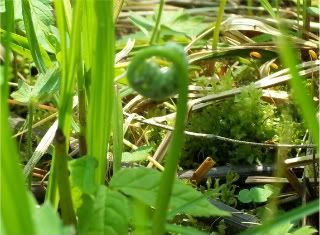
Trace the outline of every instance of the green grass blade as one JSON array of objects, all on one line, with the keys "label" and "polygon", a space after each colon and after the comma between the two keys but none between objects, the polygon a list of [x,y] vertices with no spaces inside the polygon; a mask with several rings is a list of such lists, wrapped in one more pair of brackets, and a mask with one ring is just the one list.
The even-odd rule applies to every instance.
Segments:
[{"label": "green grass blade", "polygon": [[[83,38],[82,57],[84,61],[86,77],[90,80],[89,77],[91,74],[87,71],[91,70],[93,57],[92,53],[93,47],[95,41],[96,31],[95,33],[96,28],[92,26],[96,25],[96,18],[95,16],[93,6],[94,8],[93,2],[89,0],[84,0],[83,2],[84,6],[83,13],[82,21],[83,27],[83,31],[82,40]],[[87,91],[88,93],[88,88]]]},{"label": "green grass blade", "polygon": [[113,137],[113,172],[114,174],[121,169],[121,161],[123,149],[123,118],[122,109],[121,98],[118,90],[116,88],[115,91],[114,107],[113,116],[113,123],[112,127]]},{"label": "green grass blade", "polygon": [[278,39],[278,50],[282,61],[285,66],[289,68],[289,72],[292,78],[290,80],[290,84],[293,90],[293,97],[295,101],[302,111],[302,115],[306,124],[307,128],[309,129],[314,142],[319,145],[319,120],[317,119],[316,110],[312,97],[309,92],[303,81],[303,78],[299,75],[299,71],[297,67],[299,63],[298,55],[294,49],[293,50],[294,46],[289,37],[286,37],[288,34],[287,30],[284,25],[281,24],[280,20],[274,12],[269,2],[265,0],[262,0],[261,3],[263,6],[273,18],[279,21],[279,27],[282,35]]},{"label": "green grass blade", "polygon": [[113,3],[113,18],[115,23],[121,11],[123,5],[125,1],[126,0],[114,0]]},{"label": "green grass blade", "polygon": [[107,142],[110,135],[112,111],[113,99],[114,58],[115,51],[114,42],[114,29],[112,9],[112,0],[105,0],[103,1],[95,1],[96,22],[97,22],[95,47],[93,52],[94,54],[92,69],[92,75],[89,99],[87,135],[88,151],[88,155],[92,156],[97,159],[99,165],[98,166],[96,174],[96,182],[99,184],[104,183],[107,161],[106,155],[107,153]]},{"label": "green grass blade", "polygon": [[9,51],[11,39],[10,32],[13,31],[14,19],[13,1],[5,1],[6,12],[5,17],[8,27],[5,39],[3,42],[7,49],[5,52],[5,62],[3,70],[3,73],[0,78],[0,110],[1,114],[0,119],[0,180],[0,188],[1,208],[0,212],[1,216],[1,226],[3,226],[4,234],[27,234],[34,235],[34,229],[31,214],[31,210],[23,177],[22,172],[19,166],[19,156],[17,151],[17,147],[12,136],[9,123],[8,122],[9,112],[7,100],[8,98],[8,81],[11,76],[10,71],[10,60]]},{"label": "green grass blade", "polygon": [[60,93],[63,94],[65,93],[64,90],[66,86],[66,82],[67,72],[68,71],[67,66],[68,57],[67,56],[67,42],[66,33],[68,29],[66,21],[66,17],[63,2],[60,0],[56,0],[54,1],[55,9],[56,19],[60,37],[60,45],[61,49],[60,54],[60,66],[61,70],[60,89]]},{"label": "green grass blade", "polygon": [[[59,128],[63,130],[63,132],[66,137],[66,141],[68,142],[70,133],[71,123],[71,113],[75,83],[78,65],[81,64],[80,59],[81,33],[82,25],[77,22],[81,22],[82,15],[83,9],[83,5],[81,1],[75,3],[72,21],[73,19],[71,37],[70,42],[71,40],[69,51],[66,46],[62,47],[61,53],[65,53],[64,54],[61,59],[62,70],[62,74],[60,86],[59,115]],[[58,22],[59,31],[64,35],[67,31],[67,27],[64,14],[64,10],[63,6],[59,0],[57,0],[57,10],[56,8],[57,14],[61,18]]]},{"label": "green grass blade", "polygon": [[213,50],[217,49],[218,42],[219,40],[220,26],[222,21],[224,10],[227,0],[221,0],[220,2],[219,9],[215,26],[214,31],[212,44],[212,48]]},{"label": "green grass blade", "polygon": [[[66,37],[67,27],[65,17],[64,6],[60,0],[56,0],[54,3],[57,24],[60,36],[60,44],[61,48],[60,55],[60,66],[61,70],[60,87],[60,99],[65,92],[66,87],[67,67],[67,60],[68,62],[67,53],[67,46],[66,41],[67,41]],[[49,200],[54,207],[57,208],[59,202],[59,198],[57,182],[57,169],[56,164],[57,166],[55,155],[53,157],[51,164],[49,181],[48,184],[48,188],[46,192],[46,200]],[[60,117],[62,113],[60,110]]]},{"label": "green grass blade", "polygon": [[303,117],[307,127],[309,129],[314,142],[319,145],[319,122],[317,118],[316,111],[316,107],[315,107],[313,99],[304,83],[302,78],[299,74],[298,68],[295,66],[299,64],[298,56],[296,52],[294,51],[294,47],[289,38],[284,36],[287,34],[283,28],[281,28],[282,34],[278,40],[278,48],[280,55],[281,59],[285,66],[289,68],[289,72],[292,78],[290,80],[290,84],[293,90],[293,97],[297,104],[300,108],[302,112]]},{"label": "green grass blade", "polygon": [[[72,27],[70,43],[70,49],[67,51],[66,44],[66,38],[62,39],[62,54],[61,61],[62,73],[60,85],[59,115],[58,120],[58,127],[55,138],[55,147],[56,153],[54,161],[55,164],[50,167],[57,180],[51,180],[51,182],[57,182],[60,196],[61,213],[65,224],[76,224],[76,219],[72,204],[70,185],[68,177],[67,160],[67,156],[71,126],[73,95],[77,71],[77,67],[80,63],[81,27],[83,26],[77,22],[81,22],[82,12],[82,1],[77,1],[74,5],[74,9],[72,23]],[[58,26],[60,34],[65,36],[67,29],[64,6],[61,1],[55,1],[56,12],[57,16]],[[51,186],[50,191],[51,195],[48,195],[47,198],[55,198],[56,192],[55,187]],[[55,205],[57,201],[52,201],[53,205]]]},{"label": "green grass blade", "polygon": [[265,0],[261,0],[260,2],[261,4],[270,15],[275,19],[277,18],[277,16],[272,7],[270,3],[268,2],[270,1]]},{"label": "green grass blade", "polygon": [[[27,58],[32,60],[33,58],[29,49],[29,43],[27,38],[23,36],[13,33],[11,33],[12,42],[11,42],[10,46],[13,51]],[[41,45],[39,45],[40,51],[43,57],[44,61],[45,64],[49,67],[51,64],[51,60],[50,58],[44,49]],[[6,31],[5,30],[0,28],[1,37]]]},{"label": "green grass blade", "polygon": [[318,199],[317,199],[305,205],[294,209],[279,216],[264,224],[245,231],[245,232],[241,233],[241,235],[259,235],[268,234],[268,230],[269,231],[276,227],[292,222],[296,221],[304,217],[312,214],[318,211],[319,211],[319,206],[320,200]]},{"label": "green grass blade", "polygon": [[159,5],[158,11],[157,13],[156,22],[153,30],[152,33],[149,44],[152,45],[156,42],[158,41],[157,38],[160,30],[161,24],[161,18],[165,2],[165,0],[160,0]]},{"label": "green grass blade", "polygon": [[42,56],[35,31],[33,24],[29,0],[21,0],[22,4],[22,11],[24,23],[28,40],[30,49],[32,54],[32,56],[37,67],[41,73],[45,73],[46,69],[46,65]]}]

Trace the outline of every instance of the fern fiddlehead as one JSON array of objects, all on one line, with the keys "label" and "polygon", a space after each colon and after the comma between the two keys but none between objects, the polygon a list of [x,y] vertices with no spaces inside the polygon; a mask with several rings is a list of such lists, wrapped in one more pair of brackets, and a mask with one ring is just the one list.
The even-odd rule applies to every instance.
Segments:
[{"label": "fern fiddlehead", "polygon": [[[176,44],[171,43],[164,46],[155,46],[145,49],[137,54],[132,60],[127,72],[130,85],[135,90],[140,94],[146,97],[156,100],[160,100],[173,95],[177,93],[179,85],[179,77],[182,75],[180,70],[184,69],[185,70],[187,66],[187,62],[185,54],[183,50],[180,46]],[[147,60],[154,56],[161,57],[172,63],[171,67],[161,68],[154,62]]]},{"label": "fern fiddlehead", "polygon": [[[166,163],[164,172],[162,174],[156,205],[156,209],[153,222],[152,234],[163,234],[165,226],[167,212],[178,163],[183,142],[184,128],[187,111],[188,79],[188,64],[186,56],[182,47],[173,43],[171,43],[164,46],[155,46],[144,49],[136,54],[128,68],[127,75],[130,84],[137,92],[146,97],[159,100],[172,95],[178,92],[179,96],[177,104],[177,111],[174,131],[168,152],[166,158]],[[147,60],[154,56],[164,59],[171,63],[171,66],[167,68],[161,68],[153,62]]]}]

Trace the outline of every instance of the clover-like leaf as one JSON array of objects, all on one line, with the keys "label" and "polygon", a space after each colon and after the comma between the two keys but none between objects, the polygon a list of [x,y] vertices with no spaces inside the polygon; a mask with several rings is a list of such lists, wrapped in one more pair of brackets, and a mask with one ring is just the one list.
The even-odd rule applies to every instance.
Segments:
[{"label": "clover-like leaf", "polygon": [[250,193],[253,201],[256,202],[260,203],[262,202],[266,202],[268,198],[272,193],[272,191],[270,191],[270,190],[258,187],[253,187],[255,188],[250,189]]},{"label": "clover-like leaf", "polygon": [[249,190],[247,189],[243,189],[242,191],[241,189],[238,195],[238,199],[243,203],[248,203],[252,202],[252,198]]},{"label": "clover-like leaf", "polygon": [[258,187],[254,187],[249,190],[250,189],[246,189],[240,190],[240,191],[238,195],[239,200],[243,203],[258,202],[256,203],[266,202],[271,195],[278,190],[277,188],[272,186],[273,185],[265,185],[264,188]]}]

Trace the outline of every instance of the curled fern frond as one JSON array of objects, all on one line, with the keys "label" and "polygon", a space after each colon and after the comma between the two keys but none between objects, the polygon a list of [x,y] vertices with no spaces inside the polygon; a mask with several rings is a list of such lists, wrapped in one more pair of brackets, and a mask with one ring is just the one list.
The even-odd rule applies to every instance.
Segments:
[{"label": "curled fern frond", "polygon": [[[188,65],[186,56],[183,49],[180,45],[174,43],[170,43],[163,46],[155,46],[144,49],[135,55],[130,64],[127,73],[130,86],[140,94],[148,98],[156,100],[160,100],[178,93],[179,83],[179,77],[184,75],[180,72],[186,70]],[[172,64],[168,67],[161,67],[156,63],[149,60],[153,57],[158,57],[163,59]]]}]

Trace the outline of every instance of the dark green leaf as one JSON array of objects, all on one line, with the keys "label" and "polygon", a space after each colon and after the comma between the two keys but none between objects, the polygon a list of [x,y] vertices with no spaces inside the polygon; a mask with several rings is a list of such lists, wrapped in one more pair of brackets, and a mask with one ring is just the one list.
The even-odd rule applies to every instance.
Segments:
[{"label": "dark green leaf", "polygon": [[19,89],[11,94],[11,97],[15,100],[21,103],[28,104],[31,98],[31,93],[32,89],[27,83],[23,82],[22,81],[19,85]]},{"label": "dark green leaf", "polygon": [[32,15],[32,8],[29,1],[27,0],[21,0],[22,4],[22,10],[23,20],[29,44],[33,59],[38,69],[42,74],[46,71],[46,67],[47,65],[45,64],[43,56],[41,52],[41,47],[38,41],[36,34],[36,29],[35,29],[33,20]]},{"label": "dark green leaf", "polygon": [[318,230],[310,226],[304,226],[298,229],[293,232],[292,231],[292,235],[309,235],[316,234],[316,233]]},{"label": "dark green leaf", "polygon": [[[190,16],[186,14],[184,14],[170,21],[168,19],[162,26],[163,28],[171,30],[174,32],[181,33],[188,37],[188,38],[192,38],[196,37],[196,36],[207,28],[208,28],[209,24],[203,22],[203,17],[199,16]],[[174,14],[176,14],[175,11]]]},{"label": "dark green leaf", "polygon": [[84,197],[84,201],[83,205],[79,210],[78,216],[79,220],[78,233],[81,235],[119,235],[128,234],[129,207],[127,198],[120,193],[111,190],[104,186],[100,186],[98,190],[96,195],[95,200],[93,200],[87,196]]},{"label": "dark green leaf", "polygon": [[53,67],[48,70],[47,70],[45,74],[40,74],[32,90],[32,97],[36,98],[38,102],[42,102],[46,100],[49,97],[56,93],[58,90],[59,75],[60,75],[59,71],[58,66],[53,66]]},{"label": "dark green leaf", "polygon": [[37,103],[38,102],[43,102],[54,94],[58,91],[59,71],[57,66],[54,66],[48,70],[43,74],[40,74],[34,86],[33,87],[29,86],[26,82],[21,83],[19,89],[11,94],[11,97],[17,101],[22,103],[27,104],[31,102]]},{"label": "dark green leaf", "polygon": [[[31,0],[30,3],[31,14],[34,27],[36,35],[40,45],[46,50],[53,54],[56,50],[55,48],[50,42],[50,37],[54,36],[53,31],[52,33],[52,28],[55,22],[52,5],[52,0]],[[18,23],[19,30],[25,31],[25,27],[22,22],[21,0],[15,0],[15,18]]]},{"label": "dark green leaf", "polygon": [[[120,191],[125,194],[133,197],[151,206],[155,206],[155,204],[161,173],[155,170],[146,168],[133,168],[129,169],[124,169],[120,171],[115,175],[113,177],[110,182],[110,188]],[[170,210],[183,214],[189,214],[195,216],[226,216],[228,213],[218,209],[211,204],[209,202],[202,194],[194,189],[190,186],[185,184],[178,180],[175,180],[170,206]]]},{"label": "dark green leaf", "polygon": [[97,187],[95,183],[94,176],[95,178],[95,169],[97,166],[97,162],[94,158],[89,156],[85,156],[78,159],[73,160],[69,162],[70,173],[71,185],[73,187],[78,187],[81,191],[83,193],[89,194],[89,195],[94,193]]},{"label": "dark green leaf", "polygon": [[135,25],[147,36],[148,36],[150,31],[152,31],[152,29],[154,26],[154,22],[145,18],[140,16],[141,15],[135,14],[137,13],[130,12],[129,18],[132,22]]},{"label": "dark green leaf", "polygon": [[35,221],[35,225],[36,233],[38,235],[46,234],[47,235],[55,235],[59,234],[64,235],[70,235],[74,234],[74,230],[73,227],[69,226],[69,227],[64,226],[58,215],[54,210],[51,205],[47,202],[46,202],[39,208],[35,208],[35,210],[33,214],[33,220]]}]

